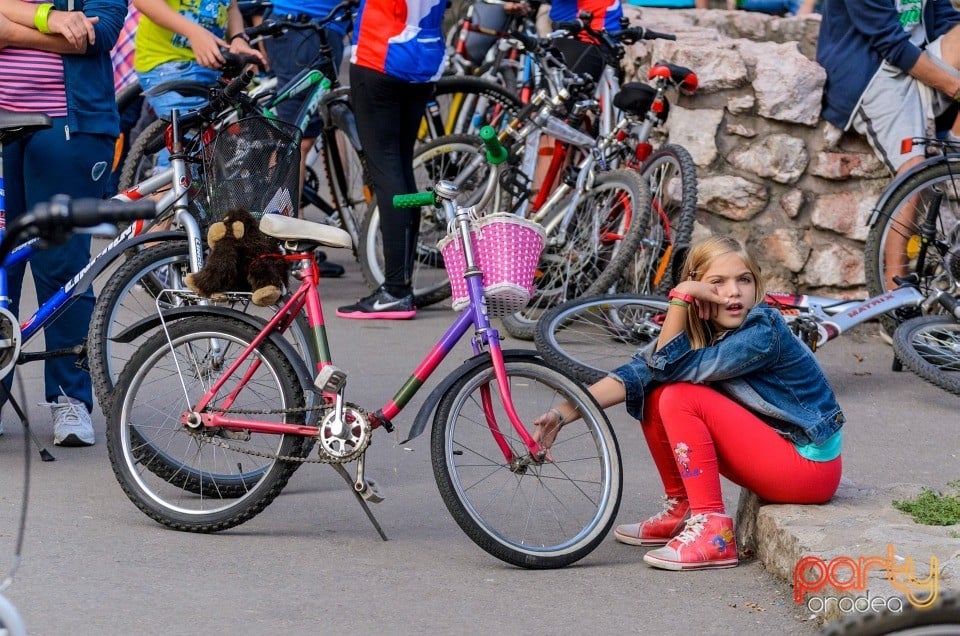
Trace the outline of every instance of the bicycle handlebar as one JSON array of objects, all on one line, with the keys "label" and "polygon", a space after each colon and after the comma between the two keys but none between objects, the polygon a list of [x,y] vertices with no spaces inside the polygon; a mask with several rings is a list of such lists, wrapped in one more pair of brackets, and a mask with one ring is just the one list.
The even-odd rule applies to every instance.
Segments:
[{"label": "bicycle handlebar", "polygon": [[7,226],[3,241],[0,245],[0,263],[4,260],[18,243],[23,235],[39,236],[41,239],[55,243],[66,239],[73,229],[97,227],[106,223],[112,224],[152,218],[157,215],[156,202],[152,200],[145,200],[129,202],[95,199],[82,199],[72,200],[64,195],[56,195],[47,202],[37,204],[28,213],[21,216]]},{"label": "bicycle handlebar", "polygon": [[432,206],[436,204],[436,197],[434,191],[427,191],[408,194],[395,195],[393,198],[393,205],[398,208],[418,208],[426,206]]},{"label": "bicycle handlebar", "polygon": [[623,43],[631,44],[639,40],[663,39],[673,41],[677,40],[676,35],[658,32],[646,28],[641,26],[625,28],[620,32],[613,35],[614,38]]}]

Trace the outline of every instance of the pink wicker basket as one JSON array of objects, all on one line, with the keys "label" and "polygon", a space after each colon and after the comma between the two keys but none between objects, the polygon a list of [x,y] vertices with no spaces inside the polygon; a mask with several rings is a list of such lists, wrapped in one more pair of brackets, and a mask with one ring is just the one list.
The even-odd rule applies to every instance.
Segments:
[{"label": "pink wicker basket", "polygon": [[[470,236],[473,242],[475,255],[483,274],[483,284],[489,316],[501,316],[511,314],[521,310],[528,302],[533,291],[533,280],[546,233],[539,224],[509,213],[494,213],[474,221]],[[452,295],[452,305],[455,310],[460,310],[470,304],[464,274],[466,267],[463,251],[454,234],[441,239],[438,244],[451,285]]]}]

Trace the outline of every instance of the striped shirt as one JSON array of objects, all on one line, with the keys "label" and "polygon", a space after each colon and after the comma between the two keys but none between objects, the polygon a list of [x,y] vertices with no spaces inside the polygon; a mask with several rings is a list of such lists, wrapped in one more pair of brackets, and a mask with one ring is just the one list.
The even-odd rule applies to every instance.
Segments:
[{"label": "striped shirt", "polygon": [[62,117],[67,115],[67,109],[63,63],[60,54],[30,49],[9,47],[0,49],[0,108],[21,112],[41,112],[53,117]]}]

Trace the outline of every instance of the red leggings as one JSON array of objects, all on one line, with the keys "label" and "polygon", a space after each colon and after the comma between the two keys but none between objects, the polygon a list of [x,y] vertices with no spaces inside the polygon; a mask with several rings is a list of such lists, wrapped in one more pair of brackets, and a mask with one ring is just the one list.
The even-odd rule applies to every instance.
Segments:
[{"label": "red leggings", "polygon": [[725,512],[719,483],[721,475],[771,503],[815,504],[827,502],[836,491],[841,476],[841,457],[825,462],[808,460],[797,453],[795,446],[749,410],[717,391],[704,385],[677,383],[659,387],[646,397],[642,429],[669,498],[688,499],[693,513]]}]

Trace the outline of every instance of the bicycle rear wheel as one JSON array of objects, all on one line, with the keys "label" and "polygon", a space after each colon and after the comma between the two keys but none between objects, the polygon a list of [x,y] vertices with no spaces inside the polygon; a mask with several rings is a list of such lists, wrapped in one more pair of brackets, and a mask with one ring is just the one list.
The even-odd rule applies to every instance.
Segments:
[{"label": "bicycle rear wheel", "polygon": [[[184,319],[169,325],[169,340],[163,331],[154,335],[142,346],[118,379],[116,398],[107,419],[107,442],[111,465],[123,491],[143,512],[161,524],[183,531],[212,532],[231,528],[257,515],[278,495],[299,463],[281,460],[277,456],[302,456],[305,438],[297,436],[225,432],[202,429],[192,432],[180,421],[182,413],[192,410],[205,391],[238,357],[259,332],[241,321],[218,316],[204,316]],[[250,376],[229,407],[234,410],[270,411],[255,418],[300,425],[304,422],[304,393],[294,366],[279,347],[268,339],[259,346],[210,404],[206,412],[214,412],[247,372]]]},{"label": "bicycle rear wheel", "polygon": [[[469,205],[476,200],[491,168],[480,153],[481,142],[479,137],[468,135],[452,135],[434,140],[422,146],[415,155],[413,165],[418,189],[430,188],[439,180],[451,181],[460,188],[460,205]],[[421,220],[413,267],[414,302],[418,308],[442,301],[450,296],[450,287],[442,256],[437,248],[437,242],[447,234],[447,223],[440,208],[424,207],[421,211]],[[370,207],[361,231],[360,260],[364,277],[371,288],[377,288],[385,280],[379,208],[375,203]]]},{"label": "bicycle rear wheel", "polygon": [[677,270],[681,267],[691,240],[697,209],[697,178],[695,165],[688,151],[680,145],[668,144],[654,152],[641,166],[641,178],[649,185],[651,192],[651,208],[648,228],[634,257],[627,265],[615,287],[616,292],[643,294],[648,293],[666,293],[675,283]]},{"label": "bicycle rear wheel", "polygon": [[[505,357],[506,370],[515,406],[522,422],[531,423],[535,417],[566,401],[576,406],[581,418],[565,426],[551,450],[553,461],[525,462],[530,455],[505,415],[491,361],[470,370],[441,399],[435,416],[431,442],[431,457],[438,486],[446,506],[463,531],[486,552],[510,564],[531,569],[559,568],[585,557],[604,539],[615,519],[621,498],[622,474],[618,442],[603,411],[582,387],[538,360]],[[487,419],[495,418],[504,443],[509,446],[516,459],[507,462]]]},{"label": "bicycle rear wheel", "polygon": [[477,134],[483,126],[490,125],[498,129],[517,116],[522,108],[519,98],[503,87],[485,79],[463,76],[446,76],[439,79],[436,84],[434,98],[437,105],[437,112],[431,112],[428,107],[421,129],[420,139],[425,142],[445,135],[458,134]]},{"label": "bicycle rear wheel", "polygon": [[582,298],[565,303],[546,312],[537,324],[535,340],[538,351],[548,364],[588,385],[600,380],[616,367],[630,362],[637,349],[655,341],[659,336],[663,318],[668,308],[668,299],[656,296],[629,294],[617,294]]},{"label": "bicycle rear wheel", "polygon": [[611,288],[632,259],[644,235],[649,221],[650,193],[648,186],[632,170],[614,170],[598,174],[592,187],[581,196],[568,226],[550,229],[534,283],[533,297],[527,307],[517,313],[503,317],[504,328],[514,337],[533,341],[537,319],[548,309],[575,298],[603,293]]},{"label": "bicycle rear wheel", "polygon": [[899,360],[914,373],[938,387],[960,396],[960,323],[951,317],[943,316],[922,316],[907,320],[898,326],[894,333],[893,342],[894,349]]}]

